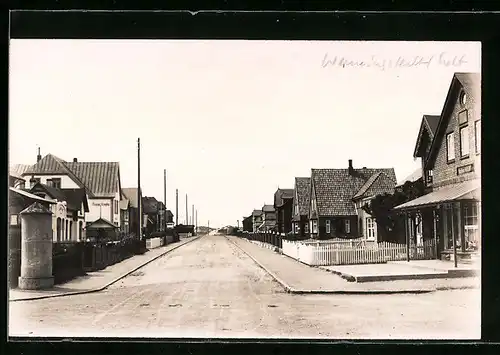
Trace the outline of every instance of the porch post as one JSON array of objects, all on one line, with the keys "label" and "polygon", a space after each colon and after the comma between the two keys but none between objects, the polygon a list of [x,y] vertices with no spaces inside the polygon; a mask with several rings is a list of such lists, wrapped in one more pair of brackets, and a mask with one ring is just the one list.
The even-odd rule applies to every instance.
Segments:
[{"label": "porch post", "polygon": [[456,245],[455,226],[454,219],[456,218],[455,215],[455,208],[454,204],[451,204],[451,228],[453,251],[454,259],[454,263],[455,269],[457,266],[457,256]]},{"label": "porch post", "polygon": [[409,247],[410,244],[409,239],[409,227],[408,220],[409,216],[408,213],[404,213],[405,229],[406,250],[407,258],[407,262],[411,261],[410,260]]},{"label": "porch post", "polygon": [[437,230],[437,220],[438,216],[437,209],[440,206],[438,206],[435,208],[433,208],[433,235],[435,244],[434,248],[435,252],[435,258],[438,259],[438,249]]},{"label": "porch post", "polygon": [[416,233],[417,231],[416,227],[417,213],[419,212],[415,212],[411,217],[411,225],[412,231],[411,233],[412,239],[414,243],[413,247],[414,251],[414,258],[417,259],[417,237]]},{"label": "porch post", "polygon": [[461,245],[461,251],[464,252],[466,251],[465,244],[465,237],[464,224],[462,212],[462,202],[458,202],[458,234],[460,239]]}]

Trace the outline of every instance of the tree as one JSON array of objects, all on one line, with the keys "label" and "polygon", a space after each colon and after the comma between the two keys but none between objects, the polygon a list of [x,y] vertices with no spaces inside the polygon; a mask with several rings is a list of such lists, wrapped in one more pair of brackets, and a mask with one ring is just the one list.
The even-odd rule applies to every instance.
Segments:
[{"label": "tree", "polygon": [[386,193],[375,197],[361,208],[376,219],[380,234],[387,239],[393,240],[397,239],[399,231],[397,227],[401,218],[394,210],[394,207],[415,199],[425,194],[425,186],[421,178],[414,182],[407,181],[402,187],[398,189],[392,194]]}]

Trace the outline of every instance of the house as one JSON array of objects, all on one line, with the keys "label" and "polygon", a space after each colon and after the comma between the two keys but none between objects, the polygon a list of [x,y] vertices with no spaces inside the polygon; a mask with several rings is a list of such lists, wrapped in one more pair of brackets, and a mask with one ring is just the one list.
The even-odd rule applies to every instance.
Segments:
[{"label": "house", "polygon": [[120,171],[118,162],[80,162],[75,158],[70,162],[65,161],[51,154],[47,154],[43,159],[39,153],[37,157],[37,163],[27,169],[22,175],[27,185],[33,187],[36,183],[40,183],[57,188],[68,189],[85,189],[89,207],[89,211],[85,213],[85,221],[88,223],[102,219],[107,221],[117,229],[120,227],[120,209],[119,204],[121,200],[121,192]]},{"label": "house", "polygon": [[53,214],[52,220],[53,242],[76,242],[86,240],[86,233],[85,229],[86,225],[85,214],[90,211],[84,187],[75,189],[69,188],[64,189],[40,183],[36,183],[28,192],[45,199],[53,200],[55,203],[49,208]]},{"label": "house", "polygon": [[149,235],[154,232],[164,231],[165,226],[164,216],[165,206],[163,202],[159,201],[154,197],[148,197],[146,196],[142,198],[144,208],[143,212],[145,220],[144,221],[145,233]]},{"label": "house", "polygon": [[[138,199],[138,188],[123,188],[122,191],[123,198],[127,199],[129,202],[129,231],[130,235],[134,235],[137,236],[139,226],[142,220],[138,214],[138,208],[140,207],[141,211],[143,211],[142,196],[142,191],[140,191],[140,199]],[[142,203],[139,207],[139,200]]]},{"label": "house", "polygon": [[252,232],[253,232],[253,217],[251,214],[250,216],[244,217],[243,218],[242,223],[243,231]]},{"label": "house", "polygon": [[284,233],[285,234],[290,232],[292,228],[292,221],[293,199],[293,189],[282,189],[278,188],[274,195],[274,207],[276,211],[276,222],[277,232],[280,234]]},{"label": "house", "polygon": [[169,211],[167,208],[166,213],[166,220],[167,226],[168,226],[174,223],[173,217],[175,216],[173,214],[170,209]]},{"label": "house", "polygon": [[293,233],[302,237],[304,237],[309,234],[309,216],[311,184],[311,177],[296,177],[295,182],[293,196],[293,215],[292,219],[293,223]]},{"label": "house", "polygon": [[119,230],[121,237],[125,237],[130,235],[130,217],[131,211],[130,204],[130,200],[126,198],[122,189],[122,199],[120,202],[120,230]]},{"label": "house", "polygon": [[262,222],[260,226],[258,228],[259,231],[276,231],[276,211],[273,205],[264,205],[262,208]]},{"label": "house", "polygon": [[395,210],[405,214],[409,222],[406,229],[407,240],[414,239],[416,226],[422,221],[423,240],[436,239],[438,252],[443,258],[448,258],[458,250],[457,257],[469,257],[480,249],[481,235],[481,211],[480,206],[481,172],[481,144],[480,73],[454,73],[433,137],[428,136],[429,130],[420,129],[415,147],[414,158],[420,158],[427,189],[426,194],[396,207]]},{"label": "house", "polygon": [[254,210],[252,213],[252,230],[253,232],[257,232],[260,225],[262,224],[263,220],[263,214],[262,210]]},{"label": "house", "polygon": [[312,169],[311,174],[309,221],[311,238],[326,239],[338,237],[343,238],[357,238],[363,236],[371,240],[377,240],[376,221],[363,210],[362,206],[367,203],[378,194],[387,193],[393,193],[396,185],[395,173],[393,168],[378,169],[368,168],[355,169],[350,159],[348,169]]},{"label": "house", "polygon": [[31,165],[21,164],[14,164],[9,167],[9,186],[12,187],[23,189],[25,188],[25,180],[22,176],[22,175],[30,166]]}]

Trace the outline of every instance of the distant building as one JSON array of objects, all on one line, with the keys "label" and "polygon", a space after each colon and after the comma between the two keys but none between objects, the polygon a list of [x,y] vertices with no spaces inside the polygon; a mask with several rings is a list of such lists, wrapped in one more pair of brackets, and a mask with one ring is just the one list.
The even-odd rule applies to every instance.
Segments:
[{"label": "distant building", "polygon": [[243,218],[242,223],[243,231],[252,232],[253,232],[253,216],[251,215],[247,217],[245,217]]},{"label": "distant building", "polygon": [[252,213],[252,220],[253,232],[257,232],[263,221],[263,214],[262,210],[254,210]]},{"label": "distant building", "polygon": [[279,189],[279,187],[274,196],[274,206],[276,213],[276,222],[277,232],[280,234],[284,233],[285,234],[291,232],[292,228],[293,197],[294,191],[293,189]]},{"label": "distant building", "polygon": [[142,196],[142,191],[141,193],[141,197],[138,201],[138,188],[123,188],[122,193],[123,197],[128,200],[129,208],[129,227],[128,227],[130,235],[136,235],[137,237],[137,232],[140,224],[142,220],[138,214],[139,201],[141,204],[141,210],[143,213]]},{"label": "distant building", "polygon": [[292,219],[293,223],[293,230],[294,234],[304,237],[309,234],[309,219],[310,197],[311,187],[310,183],[311,179],[310,177],[296,177],[295,181],[293,203],[293,209],[292,211],[293,215]]}]

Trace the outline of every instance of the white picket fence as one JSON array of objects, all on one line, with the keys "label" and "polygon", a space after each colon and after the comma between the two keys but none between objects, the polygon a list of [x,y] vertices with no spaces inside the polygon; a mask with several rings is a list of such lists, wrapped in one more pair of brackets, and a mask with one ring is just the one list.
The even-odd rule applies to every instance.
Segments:
[{"label": "white picket fence", "polygon": [[[405,244],[400,244],[385,242],[377,243],[365,240],[352,240],[348,241],[342,240],[312,241],[293,241],[283,240],[283,246],[282,250],[283,254],[312,266],[343,265],[374,263],[383,263],[388,261],[407,260],[407,248]],[[418,245],[411,244],[410,249],[410,259],[414,260],[435,259],[435,244],[434,240],[430,240]]]}]

